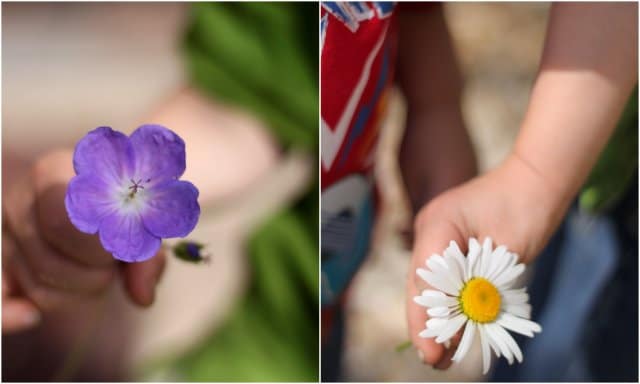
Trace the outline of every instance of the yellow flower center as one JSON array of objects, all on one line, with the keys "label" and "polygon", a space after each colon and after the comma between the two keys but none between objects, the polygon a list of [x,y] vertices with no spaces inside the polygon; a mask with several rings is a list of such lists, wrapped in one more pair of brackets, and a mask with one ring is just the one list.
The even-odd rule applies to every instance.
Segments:
[{"label": "yellow flower center", "polygon": [[483,278],[476,277],[467,282],[461,291],[460,300],[462,310],[465,315],[476,322],[483,323],[491,322],[496,319],[500,311],[501,303],[501,297],[499,292],[495,286],[490,282]]}]

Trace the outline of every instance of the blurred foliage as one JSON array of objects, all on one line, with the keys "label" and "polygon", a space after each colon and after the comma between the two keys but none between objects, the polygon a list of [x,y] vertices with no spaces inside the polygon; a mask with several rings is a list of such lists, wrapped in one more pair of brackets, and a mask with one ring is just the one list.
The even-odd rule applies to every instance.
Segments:
[{"label": "blurred foliage", "polygon": [[319,53],[317,27],[318,3],[248,3],[200,3],[193,6],[191,15],[192,21],[186,35],[185,48],[188,70],[195,85],[217,99],[241,105],[263,118],[285,146],[299,146],[311,151],[317,151],[318,133],[318,75],[317,70]]},{"label": "blurred foliage", "polygon": [[611,207],[621,198],[638,171],[638,89],[636,85],[626,105],[615,131],[599,158],[579,196],[579,202],[580,208],[592,213],[601,212]]},{"label": "blurred foliage", "polygon": [[[317,182],[312,184],[302,199],[265,222],[250,238],[247,249],[251,263],[252,281],[246,296],[238,303],[225,323],[198,346],[174,363],[179,379],[197,381],[318,381],[318,189]],[[316,158],[318,145],[318,64],[317,3],[248,3],[199,3],[192,6],[191,21],[186,34],[184,49],[188,71],[195,86],[218,100],[243,107],[264,121],[285,149],[294,148],[307,151]]]},{"label": "blurred foliage", "polygon": [[176,364],[180,378],[189,381],[317,381],[318,353],[318,307],[317,248],[305,228],[304,219],[295,214],[288,212],[274,217],[254,235],[250,242],[249,252],[254,273],[252,285],[247,296],[238,305],[224,325],[218,329],[201,345],[180,359]]}]

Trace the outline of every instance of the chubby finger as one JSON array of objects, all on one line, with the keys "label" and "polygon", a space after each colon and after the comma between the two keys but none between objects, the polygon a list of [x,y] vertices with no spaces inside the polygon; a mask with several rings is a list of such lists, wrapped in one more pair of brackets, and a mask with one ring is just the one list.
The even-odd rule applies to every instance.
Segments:
[{"label": "chubby finger", "polygon": [[443,345],[436,343],[434,338],[422,338],[418,334],[426,328],[426,323],[429,319],[426,308],[417,304],[413,300],[414,296],[419,296],[424,289],[434,289],[416,274],[417,268],[427,268],[426,261],[434,254],[442,254],[452,239],[460,243],[463,237],[455,219],[454,211],[442,210],[435,210],[428,207],[416,219],[413,250],[409,274],[407,281],[407,319],[412,341],[419,352],[419,357],[427,364],[440,368],[447,368],[452,355]]},{"label": "chubby finger", "polygon": [[[15,283],[8,273],[6,273],[3,266],[2,275],[2,332],[16,332],[30,328],[36,325],[40,322],[40,313],[33,303],[23,298],[11,297],[16,294]],[[6,244],[3,240],[3,245]]]},{"label": "chubby finger", "polygon": [[424,307],[419,306],[413,301],[413,297],[418,296],[419,292],[414,283],[412,277],[407,280],[407,294],[406,307],[409,335],[412,342],[418,353],[418,357],[424,364],[433,365],[439,362],[444,353],[444,348],[441,344],[437,344],[433,338],[423,338],[419,336],[420,332],[426,327],[425,323],[429,318]]},{"label": "chubby finger", "polygon": [[36,279],[23,258],[17,257],[12,257],[7,262],[7,269],[14,278],[16,283],[19,287],[21,295],[28,297],[30,301],[41,311],[46,312],[68,307],[76,303],[85,296],[81,294],[57,289],[47,285]]},{"label": "chubby finger", "polygon": [[440,358],[437,362],[433,364],[433,367],[437,369],[443,370],[447,369],[452,365],[453,361],[452,359],[457,349],[462,335],[462,330],[455,335],[455,336],[450,339],[449,345],[445,346],[444,351]]},{"label": "chubby finger", "polygon": [[427,259],[433,255],[438,254],[442,255],[444,251],[449,245],[451,241],[456,241],[461,248],[465,248],[466,240],[462,232],[466,232],[464,225],[464,221],[455,209],[450,209],[445,207],[437,210],[433,209],[427,209],[421,212],[416,220],[414,230],[414,244],[412,258],[413,268],[425,268]]},{"label": "chubby finger", "polygon": [[135,263],[128,263],[123,265],[123,278],[126,290],[133,302],[143,307],[147,307],[154,303],[156,287],[163,273],[166,263],[165,251],[161,249],[155,256],[150,259],[143,262]]},{"label": "chubby finger", "polygon": [[38,226],[43,238],[63,255],[67,256],[84,265],[101,267],[112,266],[116,264],[115,260],[102,246],[97,235],[85,234],[75,228],[68,217],[64,202],[68,182],[75,175],[72,166],[72,154],[68,151],[60,151],[51,153],[38,162],[34,167],[32,172],[33,186],[35,191],[36,215]]},{"label": "chubby finger", "polygon": [[2,301],[2,332],[9,332],[7,333],[22,331],[36,326],[40,321],[41,317],[38,308],[32,303],[26,299],[18,298],[4,297]]},{"label": "chubby finger", "polygon": [[29,193],[30,189],[26,187],[18,189],[6,198],[12,203],[5,206],[5,229],[13,241],[16,249],[10,258],[15,259],[19,258],[26,266],[33,279],[41,285],[48,286],[62,290],[91,295],[102,292],[112,281],[115,267],[88,267],[66,257],[45,242],[36,223],[33,194]]}]

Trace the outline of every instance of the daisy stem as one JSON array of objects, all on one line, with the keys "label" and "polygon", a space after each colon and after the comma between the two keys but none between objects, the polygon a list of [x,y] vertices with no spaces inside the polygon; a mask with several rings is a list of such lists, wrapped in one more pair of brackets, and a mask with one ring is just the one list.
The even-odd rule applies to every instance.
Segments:
[{"label": "daisy stem", "polygon": [[412,346],[412,344],[411,340],[407,340],[399,344],[395,347],[395,351],[398,353],[405,351],[407,349]]}]

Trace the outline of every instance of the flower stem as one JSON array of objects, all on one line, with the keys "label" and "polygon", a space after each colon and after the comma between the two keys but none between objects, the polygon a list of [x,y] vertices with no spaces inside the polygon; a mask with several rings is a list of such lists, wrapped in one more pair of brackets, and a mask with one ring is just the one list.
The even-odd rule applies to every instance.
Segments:
[{"label": "flower stem", "polygon": [[412,344],[411,340],[407,340],[399,344],[395,347],[395,351],[398,353],[400,353],[404,351],[412,346]]}]

